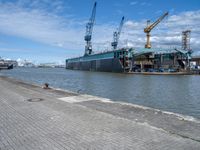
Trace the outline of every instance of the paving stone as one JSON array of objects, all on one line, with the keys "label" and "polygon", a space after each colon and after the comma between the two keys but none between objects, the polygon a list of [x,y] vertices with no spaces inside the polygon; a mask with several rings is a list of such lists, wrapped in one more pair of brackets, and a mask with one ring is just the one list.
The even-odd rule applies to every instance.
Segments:
[{"label": "paving stone", "polygon": [[[52,89],[48,90],[37,86],[28,84],[12,79],[0,76],[0,150],[68,150],[110,150],[114,149],[119,150],[173,150],[200,150],[200,143],[198,134],[194,134],[194,131],[199,131],[200,129],[198,121],[195,122],[186,120],[181,126],[179,118],[172,116],[172,119],[169,119],[170,115],[164,114],[156,119],[154,117],[155,112],[151,110],[146,111],[141,108],[132,107],[110,102],[103,99],[90,96],[89,97],[68,92],[60,91]],[[164,124],[155,125],[159,118],[161,120],[173,120],[173,122],[168,122],[166,129]],[[146,117],[142,117],[138,120],[139,116],[129,112],[135,112],[137,115],[137,111],[141,113],[143,112]],[[35,102],[26,101],[32,98],[40,98],[44,100]],[[174,120],[178,122],[175,128],[172,128]],[[76,101],[72,101],[70,98],[74,99],[77,95]],[[186,134],[182,131],[188,129]],[[120,110],[118,113],[114,113],[114,111]],[[180,129],[178,129],[178,124],[180,125]],[[67,102],[69,99],[71,102]]]}]

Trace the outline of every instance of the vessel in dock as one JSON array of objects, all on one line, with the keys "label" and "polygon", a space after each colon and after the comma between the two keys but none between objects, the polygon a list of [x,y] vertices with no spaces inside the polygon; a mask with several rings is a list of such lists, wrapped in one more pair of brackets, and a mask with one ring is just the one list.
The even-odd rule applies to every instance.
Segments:
[{"label": "vessel in dock", "polygon": [[96,54],[93,54],[85,56],[69,59],[66,60],[66,68],[69,69],[80,70],[95,71],[114,72],[125,72],[130,71],[130,70],[132,67],[132,63],[133,53],[134,49],[130,48],[122,48],[122,49],[104,52]]},{"label": "vessel in dock", "polygon": [[13,61],[14,63],[14,61],[7,60],[1,59],[0,60],[0,70],[7,69],[13,69],[14,65]]},{"label": "vessel in dock", "polygon": [[113,34],[113,42],[111,42],[112,49],[98,53],[93,53],[91,38],[92,40],[92,33],[95,20],[96,8],[97,3],[95,2],[92,12],[91,19],[90,17],[89,21],[86,26],[86,33],[84,39],[86,41],[85,52],[83,56],[74,58],[66,59],[66,69],[81,70],[93,71],[116,72],[160,72],[156,74],[161,74],[162,72],[166,72],[175,74],[175,72],[183,72],[183,74],[188,73],[188,68],[190,67],[191,51],[189,42],[190,30],[184,31],[183,34],[183,42],[182,40],[183,45],[181,49],[175,48],[152,48],[150,41],[150,34],[151,30],[157,26],[168,14],[168,12],[165,13],[154,22],[151,25],[148,21],[147,27],[143,29],[146,34],[146,41],[145,48],[136,48],[130,47],[118,48],[118,43],[121,32],[124,22],[125,17],[122,17],[120,24],[116,31]]},{"label": "vessel in dock", "polygon": [[188,62],[190,58],[187,51],[185,51],[174,49],[165,49],[153,48],[149,49],[145,48],[141,49],[127,48],[122,48],[122,49],[105,52],[97,54],[93,54],[86,56],[79,57],[66,60],[66,67],[67,69],[78,70],[97,71],[112,72],[131,72],[135,73],[148,72],[156,72],[156,74],[176,74],[176,72],[180,72],[177,74],[189,74],[191,73],[187,72]]}]

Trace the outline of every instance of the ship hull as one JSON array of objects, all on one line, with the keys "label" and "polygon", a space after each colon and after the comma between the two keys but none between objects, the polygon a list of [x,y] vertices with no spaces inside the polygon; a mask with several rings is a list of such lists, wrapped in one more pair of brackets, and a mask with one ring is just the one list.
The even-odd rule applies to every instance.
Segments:
[{"label": "ship hull", "polygon": [[5,64],[1,64],[0,66],[0,70],[6,70],[13,69],[13,64],[9,65]]},{"label": "ship hull", "polygon": [[66,62],[66,69],[78,70],[93,71],[110,72],[124,72],[123,66],[121,64],[119,59],[115,58],[111,58],[109,59],[94,60],[88,61],[84,61],[70,62]]}]

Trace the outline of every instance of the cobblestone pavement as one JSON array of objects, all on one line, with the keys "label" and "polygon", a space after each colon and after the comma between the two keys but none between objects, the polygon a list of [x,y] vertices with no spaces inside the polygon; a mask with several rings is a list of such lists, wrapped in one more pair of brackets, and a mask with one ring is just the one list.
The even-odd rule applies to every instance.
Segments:
[{"label": "cobblestone pavement", "polygon": [[132,106],[109,102],[109,100],[83,95],[51,89],[46,90],[34,85],[31,85],[4,77],[0,77],[0,150],[116,150],[182,150],[200,150],[200,142],[199,138],[200,124],[198,120],[194,121],[185,120],[166,113],[160,113],[159,111]]}]

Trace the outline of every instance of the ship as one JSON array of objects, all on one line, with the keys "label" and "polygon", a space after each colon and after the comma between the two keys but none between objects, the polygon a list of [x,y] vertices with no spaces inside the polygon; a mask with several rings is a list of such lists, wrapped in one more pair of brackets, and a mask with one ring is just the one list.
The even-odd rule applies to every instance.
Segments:
[{"label": "ship", "polygon": [[96,11],[96,7],[97,3],[95,2],[92,12],[92,14],[90,18],[88,23],[86,25],[86,34],[84,40],[85,38],[86,43],[85,50],[85,54],[81,57],[66,59],[66,69],[78,70],[93,71],[114,72],[122,72],[129,71],[131,67],[133,55],[133,48],[117,48],[118,42],[124,21],[124,17],[122,17],[119,27],[113,34],[113,37],[114,41],[110,45],[114,48],[112,49],[113,50],[96,53],[94,54],[92,50],[92,45],[91,41],[92,37],[92,32],[94,24]]},{"label": "ship", "polygon": [[13,64],[6,63],[2,61],[0,61],[0,70],[13,69]]},{"label": "ship", "polygon": [[89,55],[75,58],[67,59],[66,62],[66,69],[78,70],[93,71],[112,72],[127,72],[132,68],[133,60],[133,55],[134,49],[132,48],[121,48],[123,49],[114,50],[100,53],[94,54]]},{"label": "ship", "polygon": [[191,41],[187,39],[189,39],[190,30],[186,31],[187,33],[183,32],[184,34],[182,44],[183,44],[182,49],[172,48],[168,49],[158,48],[151,48],[150,38],[150,34],[151,30],[157,26],[168,14],[168,12],[166,12],[150,25],[149,19],[147,22],[147,27],[144,28],[144,32],[146,33],[146,41],[145,48],[138,48],[128,47],[118,48],[118,43],[121,32],[124,22],[124,17],[122,17],[120,24],[116,31],[113,34],[113,42],[111,42],[112,49],[110,50],[97,53],[93,53],[91,38],[92,40],[92,33],[95,20],[96,8],[97,3],[95,2],[89,22],[86,25],[86,33],[84,39],[86,41],[85,52],[83,56],[79,57],[66,59],[66,69],[79,70],[91,71],[114,72],[125,72],[123,73],[130,72],[174,72],[185,71],[189,66],[190,56],[192,52],[189,46],[187,45],[191,45],[187,42]]},{"label": "ship", "polygon": [[17,66],[17,62],[13,60],[5,60],[0,57],[0,70],[5,70],[12,69]]}]

